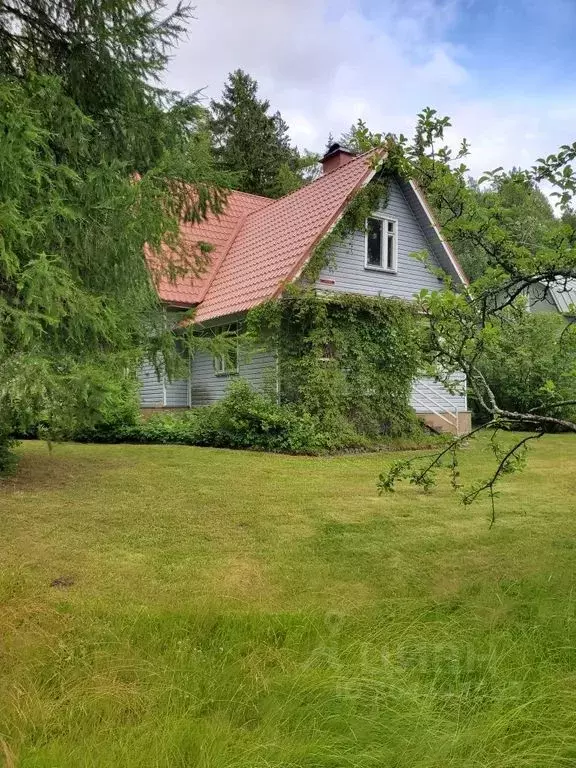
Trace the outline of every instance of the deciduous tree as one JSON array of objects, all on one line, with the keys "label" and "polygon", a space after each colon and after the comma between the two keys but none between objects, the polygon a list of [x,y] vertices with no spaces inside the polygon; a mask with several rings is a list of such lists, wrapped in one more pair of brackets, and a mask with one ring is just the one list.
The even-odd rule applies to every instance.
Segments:
[{"label": "deciduous tree", "polygon": [[[506,220],[508,210],[501,197],[488,206],[467,182],[469,172],[464,160],[470,149],[465,141],[456,153],[444,144],[444,132],[450,124],[448,118],[440,118],[434,110],[426,109],[419,116],[414,140],[388,135],[377,143],[386,150],[384,163],[389,169],[416,180],[427,192],[448,240],[481,252],[486,262],[482,274],[463,290],[446,280],[447,287],[458,289],[433,292],[422,290],[417,299],[419,309],[427,321],[427,337],[431,363],[438,378],[449,385],[454,371],[465,371],[470,388],[486,417],[486,422],[478,429],[509,430],[521,425],[527,433],[505,451],[492,439],[497,461],[495,472],[486,481],[465,494],[465,501],[472,501],[485,491],[494,499],[494,485],[500,476],[520,465],[526,443],[552,428],[576,432],[575,420],[559,416],[559,409],[574,405],[574,400],[552,384],[543,389],[536,405],[524,410],[511,409],[496,393],[484,374],[482,363],[502,341],[503,336],[524,320],[525,306],[524,297],[530,287],[538,284],[548,291],[552,289],[569,290],[576,278],[576,231],[570,216],[539,229],[538,236],[526,239],[524,226],[512,226]],[[558,153],[538,160],[530,170],[520,174],[525,185],[537,184],[544,180],[552,186],[561,210],[570,211],[576,195],[576,176],[572,164],[576,156],[576,143],[562,147]],[[456,478],[457,450],[467,438],[459,437],[428,462],[411,461],[398,464],[381,478],[381,488],[391,489],[398,478],[407,477],[417,484],[428,485],[441,460],[448,455]],[[478,182],[491,184],[493,189],[509,191],[510,177],[501,168],[484,175]],[[573,349],[576,326],[568,322],[559,341]]]}]

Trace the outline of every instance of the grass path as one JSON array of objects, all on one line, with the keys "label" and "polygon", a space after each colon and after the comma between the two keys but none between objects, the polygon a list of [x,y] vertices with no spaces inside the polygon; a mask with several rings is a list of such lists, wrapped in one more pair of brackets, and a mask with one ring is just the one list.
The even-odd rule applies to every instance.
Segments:
[{"label": "grass path", "polygon": [[[576,766],[576,455],[573,437],[549,436],[532,449],[528,470],[503,484],[497,525],[490,531],[486,504],[462,507],[447,486],[426,495],[410,487],[380,498],[375,489],[376,477],[390,457],[379,455],[316,459],[185,447],[60,445],[50,455],[42,443],[26,442],[18,476],[0,486],[0,765],[41,768],[111,767],[382,767]],[[488,471],[489,455],[481,443],[464,455],[464,476],[478,479]]]}]

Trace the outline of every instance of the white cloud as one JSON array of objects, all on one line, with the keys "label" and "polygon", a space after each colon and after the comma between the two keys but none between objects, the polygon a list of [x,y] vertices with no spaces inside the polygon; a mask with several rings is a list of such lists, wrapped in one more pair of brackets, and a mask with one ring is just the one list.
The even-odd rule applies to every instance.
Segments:
[{"label": "white cloud", "polygon": [[292,140],[301,147],[321,150],[330,131],[337,136],[357,118],[362,116],[374,130],[412,132],[416,113],[427,104],[452,117],[454,138],[465,135],[472,143],[473,153],[469,163],[475,173],[498,166],[529,165],[536,157],[553,151],[559,144],[573,140],[574,109],[567,98],[544,98],[537,94],[505,99],[498,82],[483,88],[461,63],[464,51],[447,42],[447,32],[462,8],[462,0],[380,0],[370,19],[362,12],[360,0],[196,0],[195,21],[191,22],[189,38],[180,45],[171,64],[167,84],[183,92],[205,87],[206,97],[218,96],[229,71],[241,67],[258,79],[261,92],[290,124]]}]

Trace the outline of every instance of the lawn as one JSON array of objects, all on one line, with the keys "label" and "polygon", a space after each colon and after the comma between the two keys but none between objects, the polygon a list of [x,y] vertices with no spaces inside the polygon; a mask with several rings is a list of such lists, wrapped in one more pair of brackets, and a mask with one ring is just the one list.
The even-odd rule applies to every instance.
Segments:
[{"label": "lawn", "polygon": [[[8,768],[263,767],[481,768],[576,766],[576,443],[573,437],[548,436],[534,446],[527,470],[503,483],[496,525],[490,530],[487,502],[463,508],[446,483],[428,495],[410,486],[380,498],[374,483],[392,455],[304,458],[186,447],[59,445],[50,454],[42,443],[24,443],[18,476],[0,485],[0,759]],[[489,460],[485,442],[467,450],[463,460],[466,477],[477,479],[487,472]]]}]

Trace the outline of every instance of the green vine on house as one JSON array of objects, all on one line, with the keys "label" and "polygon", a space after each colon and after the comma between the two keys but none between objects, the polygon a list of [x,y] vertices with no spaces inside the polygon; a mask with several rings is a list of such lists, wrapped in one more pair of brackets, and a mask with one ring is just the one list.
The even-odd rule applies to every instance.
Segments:
[{"label": "green vine on house", "polygon": [[322,270],[334,264],[335,248],[358,230],[364,230],[366,219],[380,205],[385,205],[388,198],[389,177],[384,169],[377,180],[365,186],[352,198],[339,222],[316,247],[298,283],[287,286],[282,296],[250,310],[247,322],[248,336],[257,343],[277,351],[281,401],[315,418],[323,431],[343,444],[352,444],[414,434],[419,430],[419,423],[410,406],[412,383],[420,367],[421,347],[416,313],[410,303],[397,299],[347,294],[323,294],[315,291],[315,284]]},{"label": "green vine on house", "polygon": [[354,232],[365,230],[366,220],[379,205],[386,206],[389,195],[389,177],[384,167],[379,174],[379,178],[364,186],[353,195],[348,204],[345,211],[335,226],[320,241],[316,246],[303,272],[301,280],[303,289],[315,283],[324,268],[333,266],[334,250],[337,245],[347,240]]}]

